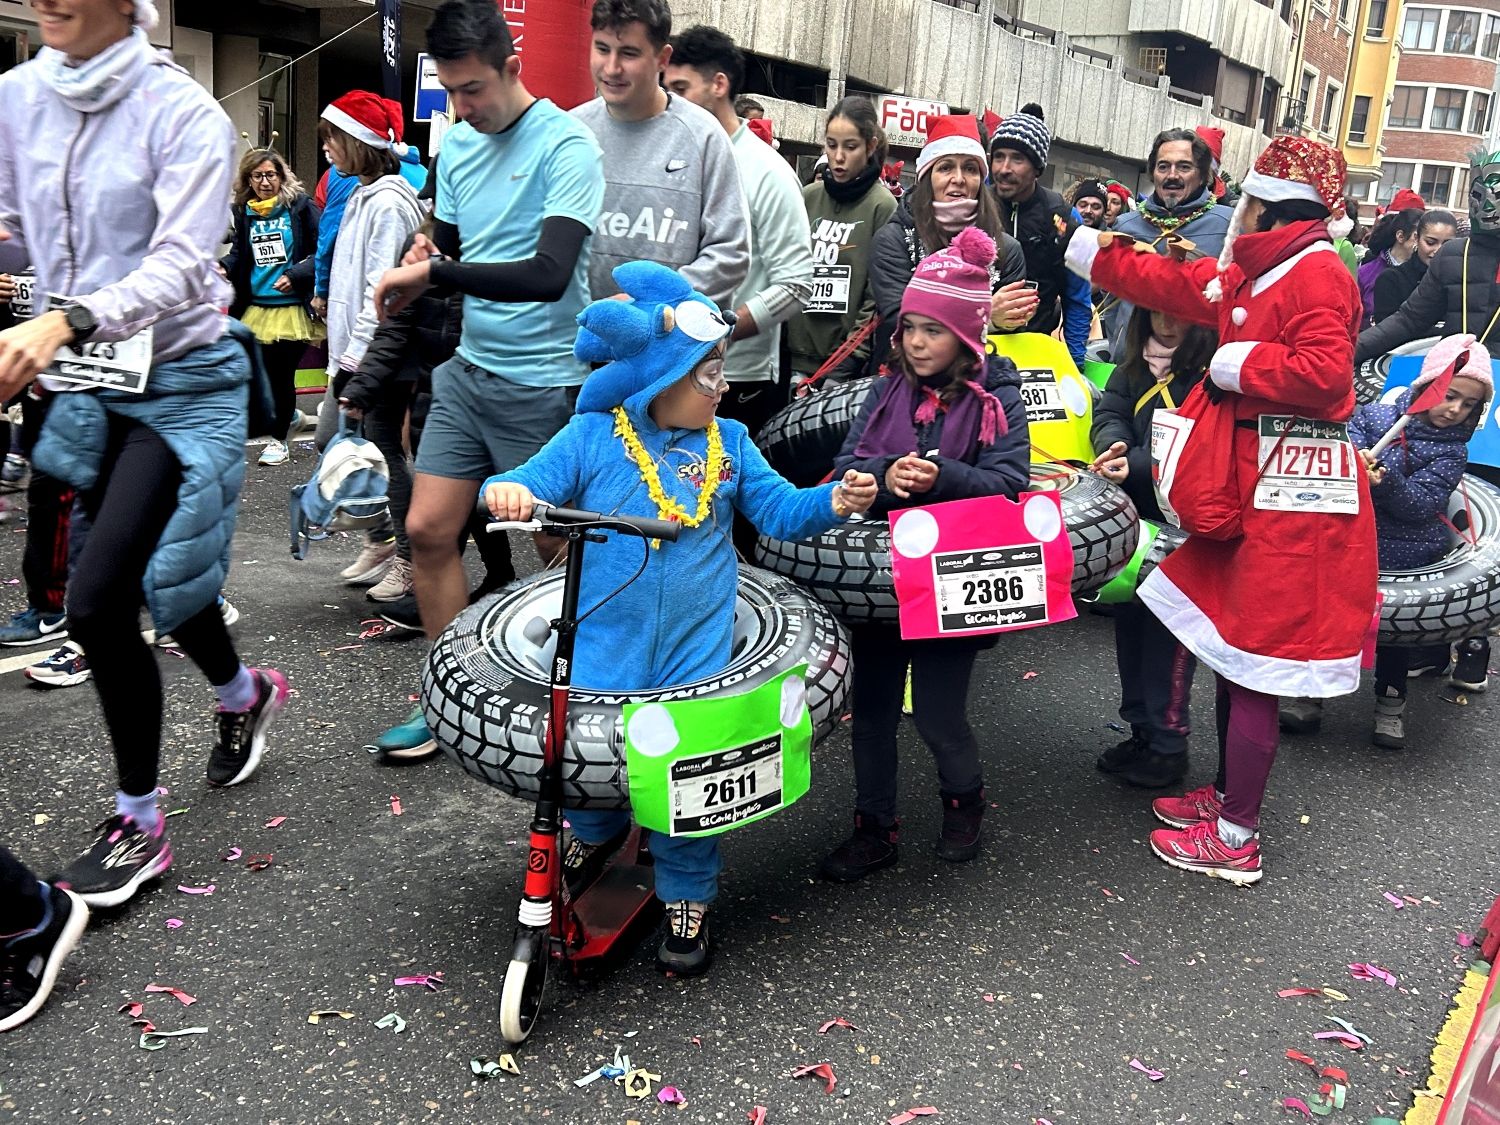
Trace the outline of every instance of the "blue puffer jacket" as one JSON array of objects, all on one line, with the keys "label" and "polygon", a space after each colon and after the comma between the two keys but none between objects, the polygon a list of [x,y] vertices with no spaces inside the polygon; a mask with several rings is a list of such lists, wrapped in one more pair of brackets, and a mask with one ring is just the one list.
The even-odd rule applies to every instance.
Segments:
[{"label": "blue puffer jacket", "polygon": [[[1422,416],[1414,417],[1401,436],[1380,457],[1387,470],[1382,483],[1370,488],[1376,519],[1379,565],[1382,571],[1416,569],[1430,564],[1446,554],[1452,537],[1442,518],[1454,489],[1458,487],[1468,461],[1467,443],[1482,412],[1480,407],[1465,423],[1447,428],[1435,428]],[[1350,438],[1357,449],[1371,449],[1403,413],[1412,395],[1407,389],[1394,404],[1376,403],[1358,406],[1348,424]]]},{"label": "blue puffer jacket", "polygon": [[143,585],[147,606],[158,634],[171,631],[216,599],[226,579],[240,491],[244,476],[250,363],[245,350],[231,335],[153,367],[143,396],[111,391],[55,394],[33,460],[38,469],[83,491],[96,483],[107,441],[111,413],[144,423],[163,439],[184,468],[177,504],[147,567]]}]

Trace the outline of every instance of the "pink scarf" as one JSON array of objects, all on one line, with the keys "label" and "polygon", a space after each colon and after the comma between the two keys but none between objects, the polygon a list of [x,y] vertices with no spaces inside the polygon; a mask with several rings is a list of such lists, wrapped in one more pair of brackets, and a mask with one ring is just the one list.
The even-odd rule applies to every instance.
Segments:
[{"label": "pink scarf", "polygon": [[1171,366],[1176,347],[1167,348],[1153,336],[1148,338],[1143,348],[1142,356],[1155,380],[1159,383],[1166,383],[1170,381],[1172,373]]},{"label": "pink scarf", "polygon": [[978,213],[978,199],[964,199],[949,201],[934,201],[932,205],[935,221],[940,230],[951,236],[955,235],[966,227],[973,225]]}]

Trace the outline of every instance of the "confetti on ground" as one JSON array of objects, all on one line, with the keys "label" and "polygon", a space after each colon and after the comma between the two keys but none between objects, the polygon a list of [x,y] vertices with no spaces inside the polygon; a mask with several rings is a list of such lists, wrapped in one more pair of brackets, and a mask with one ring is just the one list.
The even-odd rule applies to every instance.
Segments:
[{"label": "confetti on ground", "polygon": [[832,1028],[837,1027],[848,1029],[852,1031],[860,1030],[844,1017],[840,1016],[826,1021],[819,1027],[818,1032],[819,1035],[827,1034]]},{"label": "confetti on ground", "polygon": [[1301,1099],[1293,1097],[1288,1097],[1283,1099],[1282,1105],[1284,1109],[1291,1109],[1302,1113],[1310,1121],[1313,1115],[1307,1104]]},{"label": "confetti on ground", "polygon": [[165,926],[170,930],[180,928],[183,924],[182,919],[173,917],[166,919]]},{"label": "confetti on ground", "polygon": [[792,921],[789,916],[776,915],[774,914],[769,916],[772,921],[781,924],[788,924]]},{"label": "confetti on ground", "polygon": [[270,829],[278,827],[288,819],[286,816],[275,816],[265,823],[264,827]]},{"label": "confetti on ground", "polygon": [[1475,940],[1472,935],[1465,932],[1458,932],[1456,936],[1456,941],[1459,946],[1466,948],[1470,948],[1474,946]]},{"label": "confetti on ground", "polygon": [[1310,816],[1305,814],[1300,817],[1300,822],[1302,825],[1306,825],[1310,823]]},{"label": "confetti on ground", "polygon": [[246,868],[252,871],[261,871],[273,865],[274,857],[271,853],[254,855],[247,858],[245,864]]},{"label": "confetti on ground", "polygon": [[1024,682],[1038,677],[1039,673],[1035,671],[1028,671],[1023,674],[1021,678]]},{"label": "confetti on ground", "polygon": [[210,884],[206,886],[198,886],[178,885],[177,890],[183,893],[193,895],[212,895],[216,889],[216,885]]},{"label": "confetti on ground", "polygon": [[126,1002],[116,1011],[121,1014],[126,1014],[129,1018],[134,1019],[141,1018],[143,1011],[143,1005],[139,1002]]},{"label": "confetti on ground", "polygon": [[767,1109],[763,1106],[755,1106],[752,1110],[747,1113],[747,1118],[752,1125],[765,1125],[767,1116]]},{"label": "confetti on ground", "polygon": [[810,1075],[823,1078],[825,1082],[825,1094],[832,1094],[836,1088],[837,1082],[831,1063],[825,1063],[804,1065],[794,1068],[791,1077],[797,1079]]},{"label": "confetti on ground", "polygon": [[165,819],[183,814],[189,811],[189,807],[179,807],[162,814]]},{"label": "confetti on ground", "polygon": [[1134,966],[1139,966],[1140,962],[1128,954],[1120,951],[1120,955],[1125,961]]},{"label": "confetti on ground", "polygon": [[184,1006],[189,1006],[196,1002],[196,998],[182,990],[178,988],[151,983],[144,988],[147,993],[157,993],[170,994]]},{"label": "confetti on ground", "polygon": [[225,862],[234,862],[240,859],[243,854],[242,850],[237,846],[233,846],[221,855],[220,859]]},{"label": "confetti on ground", "polygon": [[1305,1064],[1310,1067],[1316,1072],[1318,1069],[1318,1065],[1315,1059],[1301,1052],[1294,1049],[1287,1049],[1284,1056],[1289,1060]]},{"label": "confetti on ground", "polygon": [[345,1020],[354,1018],[355,1013],[351,1011],[337,1010],[318,1010],[310,1013],[307,1018],[307,1023],[317,1025],[324,1017],[336,1017]]},{"label": "confetti on ground", "polygon": [[1163,1080],[1165,1076],[1163,1072],[1149,1067],[1137,1058],[1133,1058],[1129,1064],[1131,1068],[1139,1071],[1147,1076],[1150,1081],[1154,1082],[1158,1082]]},{"label": "confetti on ground", "polygon": [[1277,997],[1285,998],[1307,996],[1316,996],[1340,1002],[1348,1002],[1349,998],[1347,994],[1331,988],[1296,987],[1278,990]]},{"label": "confetti on ground", "polygon": [[392,794],[390,798],[390,806],[392,815],[397,816],[403,815],[403,809],[399,795]]},{"label": "confetti on ground", "polygon": [[935,1116],[941,1112],[935,1107],[929,1106],[913,1107],[888,1119],[887,1125],[906,1125],[920,1117]]},{"label": "confetti on ground", "polygon": [[657,1093],[657,1100],[663,1104],[678,1105],[686,1104],[686,1099],[675,1086],[664,1086]]},{"label": "confetti on ground", "polygon": [[1353,1052],[1363,1049],[1365,1042],[1357,1035],[1342,1031],[1322,1031],[1314,1034],[1314,1038],[1318,1040],[1334,1040]]},{"label": "confetti on ground", "polygon": [[205,1034],[210,1030],[206,1027],[193,1027],[169,1032],[163,1032],[152,1030],[142,1032],[138,1044],[141,1049],[153,1051],[159,1050],[167,1046],[166,1040],[191,1035]]},{"label": "confetti on ground", "polygon": [[990,993],[985,993],[982,998],[985,1003],[992,1004],[996,1002],[996,997]]},{"label": "confetti on ground", "polygon": [[40,826],[49,822],[51,818],[48,814],[42,813],[38,813],[34,815],[33,822],[35,826]]},{"label": "confetti on ground", "polygon": [[1327,1017],[1333,1022],[1337,1024],[1347,1032],[1361,1039],[1367,1044],[1371,1044],[1373,1041],[1369,1036],[1361,1032],[1349,1022],[1336,1016]]},{"label": "confetti on ground", "polygon": [[1379,966],[1372,963],[1350,963],[1349,968],[1352,978],[1359,980],[1381,980],[1391,987],[1397,987],[1397,979],[1395,975]]},{"label": "confetti on ground", "polygon": [[398,987],[415,985],[424,987],[435,992],[445,983],[442,971],[431,974],[417,974],[394,978],[394,985]]},{"label": "confetti on ground", "polygon": [[1383,893],[1383,897],[1389,902],[1398,910],[1404,909],[1406,904],[1401,897],[1391,892],[1387,891]]},{"label": "confetti on ground", "polygon": [[375,1022],[374,1026],[379,1029],[389,1028],[393,1028],[396,1034],[402,1033],[406,1028],[406,1021],[397,1014],[393,1011]]},{"label": "confetti on ground", "polygon": [[487,1080],[497,1077],[503,1073],[519,1076],[520,1071],[513,1056],[509,1054],[501,1054],[494,1061],[481,1057],[475,1057],[470,1060],[471,1072],[477,1077]]}]

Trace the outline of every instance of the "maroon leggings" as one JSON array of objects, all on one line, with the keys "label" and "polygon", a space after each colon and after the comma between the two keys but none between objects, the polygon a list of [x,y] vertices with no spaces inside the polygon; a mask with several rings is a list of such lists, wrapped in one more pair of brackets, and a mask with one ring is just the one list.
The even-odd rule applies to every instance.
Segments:
[{"label": "maroon leggings", "polygon": [[1231,823],[1251,829],[1258,827],[1261,806],[1279,743],[1278,698],[1242,686],[1216,674],[1216,713],[1220,756],[1215,788],[1225,796],[1221,815]]}]

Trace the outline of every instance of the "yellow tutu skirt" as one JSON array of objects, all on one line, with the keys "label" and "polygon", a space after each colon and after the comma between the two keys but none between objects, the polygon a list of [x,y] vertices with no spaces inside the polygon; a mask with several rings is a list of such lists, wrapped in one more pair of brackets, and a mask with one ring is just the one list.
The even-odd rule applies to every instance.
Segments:
[{"label": "yellow tutu skirt", "polygon": [[325,339],[326,333],[324,325],[311,317],[304,305],[299,303],[279,306],[250,305],[242,316],[242,320],[261,344],[272,344],[285,341],[301,341],[316,342]]}]

